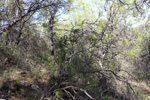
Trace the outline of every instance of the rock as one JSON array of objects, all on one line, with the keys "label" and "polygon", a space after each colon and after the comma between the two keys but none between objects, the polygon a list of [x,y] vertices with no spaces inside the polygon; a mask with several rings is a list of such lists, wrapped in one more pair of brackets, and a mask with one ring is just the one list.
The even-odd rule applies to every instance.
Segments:
[{"label": "rock", "polygon": [[22,83],[20,84],[27,87],[32,85],[32,84],[28,82],[23,80],[24,81],[19,82]]},{"label": "rock", "polygon": [[34,84],[32,84],[31,88],[37,91],[41,91],[41,89],[39,88],[40,87]]},{"label": "rock", "polygon": [[22,82],[21,80],[21,84],[26,87],[30,87],[32,89],[40,92],[41,91],[43,90],[38,86],[36,85],[23,80]]}]

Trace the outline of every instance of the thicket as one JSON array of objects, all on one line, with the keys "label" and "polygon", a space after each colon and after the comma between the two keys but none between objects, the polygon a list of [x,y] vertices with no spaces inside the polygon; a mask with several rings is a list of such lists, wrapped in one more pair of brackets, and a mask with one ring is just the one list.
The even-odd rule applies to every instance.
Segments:
[{"label": "thicket", "polygon": [[[43,100],[47,98],[51,100],[106,100],[145,100],[147,98],[140,94],[144,94],[140,90],[130,84],[130,81],[134,80],[139,81],[146,80],[148,84],[150,75],[149,64],[149,52],[150,48],[149,39],[149,17],[144,17],[148,15],[145,6],[149,7],[149,2],[140,0],[127,1],[127,2],[115,0],[98,1],[94,0],[89,3],[84,3],[84,1],[64,0],[1,0],[0,3],[0,70],[1,74],[0,81],[0,98],[10,98],[15,95],[19,98],[36,99]],[[143,18],[147,20],[144,24],[138,25],[134,28],[133,21],[138,22]],[[97,12],[93,10],[97,8]],[[20,76],[18,78],[18,71]],[[90,6],[96,6],[94,8]]]}]

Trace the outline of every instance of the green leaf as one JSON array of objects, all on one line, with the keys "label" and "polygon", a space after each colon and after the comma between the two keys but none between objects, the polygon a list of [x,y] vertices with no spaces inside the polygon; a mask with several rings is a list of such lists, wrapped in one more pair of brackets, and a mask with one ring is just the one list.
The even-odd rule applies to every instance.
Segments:
[{"label": "green leaf", "polygon": [[125,45],[128,45],[128,40],[126,39],[124,39],[123,42]]},{"label": "green leaf", "polygon": [[137,29],[133,29],[133,33],[138,33],[138,30]]},{"label": "green leaf", "polygon": [[42,26],[42,27],[46,27],[44,28],[48,27],[48,24],[47,23],[43,23]]},{"label": "green leaf", "polygon": [[120,11],[124,11],[125,10],[125,6],[124,8],[123,6],[119,8]]},{"label": "green leaf", "polygon": [[128,56],[131,56],[135,55],[134,51],[133,50],[129,50],[131,51],[128,51]]},{"label": "green leaf", "polygon": [[99,39],[95,38],[93,44],[95,46],[97,44],[98,40]]},{"label": "green leaf", "polygon": [[92,36],[92,38],[96,38],[95,34],[92,34],[91,38]]},{"label": "green leaf", "polygon": [[109,39],[110,38],[106,37],[104,38],[107,43],[109,40]]},{"label": "green leaf", "polygon": [[127,53],[126,49],[124,52],[123,50],[123,54],[127,54]]},{"label": "green leaf", "polygon": [[60,95],[59,91],[56,91],[55,93],[57,97],[60,97]]},{"label": "green leaf", "polygon": [[138,14],[136,8],[133,10],[133,15],[135,18]]}]

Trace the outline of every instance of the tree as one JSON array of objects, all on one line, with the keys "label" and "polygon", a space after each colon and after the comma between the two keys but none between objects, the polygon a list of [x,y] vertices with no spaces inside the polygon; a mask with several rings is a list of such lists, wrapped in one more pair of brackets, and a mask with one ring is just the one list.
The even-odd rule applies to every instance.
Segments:
[{"label": "tree", "polygon": [[[27,60],[31,61],[35,61],[37,65],[40,64],[44,64],[41,66],[49,66],[52,74],[49,78],[47,85],[43,89],[41,99],[42,100],[46,98],[57,99],[80,99],[78,100],[87,99],[103,99],[108,96],[115,99],[138,99],[135,94],[132,87],[128,81],[128,77],[125,76],[125,74],[121,75],[120,73],[127,73],[130,77],[130,72],[127,66],[130,64],[133,66],[132,62],[134,62],[135,57],[140,51],[136,50],[140,47],[143,37],[142,33],[145,31],[139,31],[139,26],[137,25],[138,28],[134,27],[134,22],[137,22],[146,16],[143,15],[146,14],[146,6],[149,7],[149,1],[145,0],[109,0],[101,1],[93,0],[87,1],[79,0],[81,1],[65,0],[14,0],[4,0],[0,5],[1,14],[0,19],[0,45],[0,49],[2,57],[3,58],[1,62],[5,62],[5,58],[7,59],[6,63],[10,63],[17,66],[25,66],[25,64],[29,64]],[[118,89],[119,85],[121,87],[119,83],[123,83],[126,89]],[[57,73],[55,76],[52,66]],[[14,62],[13,64],[11,58],[15,58]],[[21,65],[16,61],[22,61]],[[7,52],[8,48],[12,53]],[[148,25],[147,25],[145,29],[148,30]],[[124,61],[127,64],[124,67]],[[67,14],[61,14],[65,12]]]}]

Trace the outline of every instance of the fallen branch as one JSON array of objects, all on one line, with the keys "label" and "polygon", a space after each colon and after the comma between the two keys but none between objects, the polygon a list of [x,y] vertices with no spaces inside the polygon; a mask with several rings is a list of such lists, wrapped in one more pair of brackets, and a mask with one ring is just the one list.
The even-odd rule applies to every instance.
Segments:
[{"label": "fallen branch", "polygon": [[81,88],[73,86],[69,86],[59,89],[57,89],[54,91],[65,90],[69,88],[75,89],[81,91],[82,93],[83,91],[85,95],[92,100],[97,100],[95,99],[88,93],[87,92],[87,91]]}]

